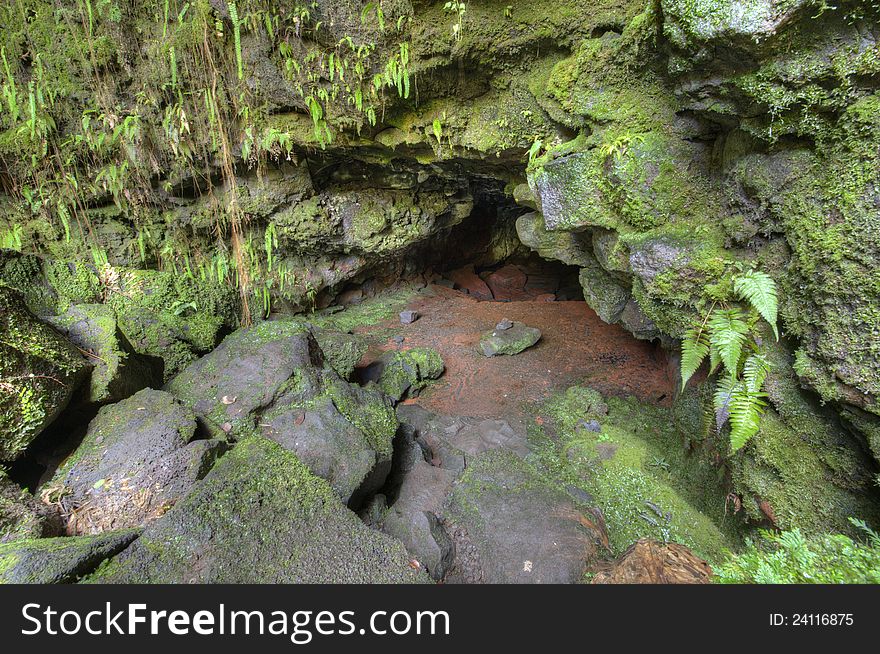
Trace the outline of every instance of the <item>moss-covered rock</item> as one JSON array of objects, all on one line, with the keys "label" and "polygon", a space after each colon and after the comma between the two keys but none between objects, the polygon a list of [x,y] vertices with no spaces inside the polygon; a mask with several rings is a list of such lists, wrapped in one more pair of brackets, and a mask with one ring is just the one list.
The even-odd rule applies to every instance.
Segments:
[{"label": "moss-covered rock", "polygon": [[[361,388],[342,379],[331,365],[325,365],[324,354],[307,325],[296,320],[266,322],[233,333],[215,350],[190,366],[168,384],[168,391],[181,398],[215,434],[248,433],[258,423],[262,434],[296,453],[314,473],[328,480],[344,501],[357,504],[366,493],[378,490],[390,470],[392,443],[398,424],[389,400],[378,390]],[[339,347],[339,341],[325,333],[320,337],[331,347]]]},{"label": "moss-covered rock", "polygon": [[315,328],[313,333],[324,356],[326,361],[342,379],[349,380],[368,349],[368,343],[363,337],[327,329],[321,329]]},{"label": "moss-covered rock", "polygon": [[135,530],[125,530],[93,536],[65,537],[18,541],[0,545],[0,583],[11,584],[53,584],[74,583],[97,568],[101,562],[117,554],[137,538],[139,532]]},{"label": "moss-covered rock", "polygon": [[0,467],[0,543],[26,539],[33,539],[57,535],[61,532],[61,520],[55,508],[42,503],[30,493],[8,478],[5,471]]},{"label": "moss-covered rock", "polygon": [[140,526],[162,515],[187,493],[191,486],[208,472],[216,459],[225,451],[226,442],[218,440],[194,440],[196,427],[195,414],[168,393],[146,389],[121,402],[102,408],[89,426],[87,435],[76,451],[67,458],[45,488],[64,498],[68,534],[89,534]]},{"label": "moss-covered rock", "polygon": [[0,460],[13,460],[53,421],[68,404],[77,388],[87,378],[90,366],[76,348],[53,329],[40,321],[27,309],[23,297],[8,287],[0,286]]},{"label": "moss-covered rock", "polygon": [[89,391],[86,398],[87,402],[100,404],[122,400],[145,388],[161,386],[163,365],[159,359],[146,357],[135,352],[119,329],[113,310],[108,305],[73,305],[64,314],[47,318],[48,322],[54,326],[82,351],[87,353],[94,366],[90,379]]},{"label": "moss-covered rock", "polygon": [[408,393],[414,395],[424,388],[433,380],[437,379],[443,374],[445,367],[441,357],[435,350],[428,348],[413,348],[405,350],[388,352],[370,367],[378,366],[381,370],[377,381],[379,388],[396,402],[405,397]]},{"label": "moss-covered rock", "polygon": [[686,435],[675,429],[669,409],[641,404],[634,399],[604,399],[591,388],[573,387],[549,400],[540,411],[545,425],[535,437],[537,459],[568,484],[589,494],[603,513],[607,526],[610,548],[619,555],[638,539],[649,538],[681,543],[711,562],[723,560],[723,551],[737,544],[743,525],[743,518],[725,510],[727,492],[722,473],[709,462],[688,451]]},{"label": "moss-covered rock", "polygon": [[328,483],[313,475],[296,456],[278,445],[258,436],[242,440],[183,501],[149,527],[133,545],[99,569],[86,580],[95,583],[410,583],[428,580],[424,574],[413,569],[401,544],[367,527],[340,502]]},{"label": "moss-covered rock", "polygon": [[539,329],[530,327],[520,322],[512,322],[507,325],[505,329],[496,328],[485,333],[481,337],[478,349],[485,357],[492,357],[498,355],[516,355],[533,346],[541,339],[542,334]]}]

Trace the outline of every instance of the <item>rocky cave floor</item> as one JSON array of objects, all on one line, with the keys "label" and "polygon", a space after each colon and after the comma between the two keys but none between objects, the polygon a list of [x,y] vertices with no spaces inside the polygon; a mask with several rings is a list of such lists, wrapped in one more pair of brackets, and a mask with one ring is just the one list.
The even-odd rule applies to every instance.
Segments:
[{"label": "rocky cave floor", "polygon": [[[4,555],[6,581],[169,582],[356,582],[535,583],[709,581],[711,563],[739,541],[742,521],[729,511],[714,467],[688,454],[673,410],[676,372],[660,344],[637,340],[620,326],[605,324],[584,302],[570,270],[529,258],[475,270],[473,265],[439,274],[428,272],[382,289],[371,283],[349,287],[331,305],[302,316],[281,315],[228,336],[221,345],[171,380],[161,391],[146,389],[87,418],[88,430],[71,415],[13,471],[61,513],[65,537],[20,542]],[[531,336],[508,354],[484,355],[481,342],[505,323]]]}]

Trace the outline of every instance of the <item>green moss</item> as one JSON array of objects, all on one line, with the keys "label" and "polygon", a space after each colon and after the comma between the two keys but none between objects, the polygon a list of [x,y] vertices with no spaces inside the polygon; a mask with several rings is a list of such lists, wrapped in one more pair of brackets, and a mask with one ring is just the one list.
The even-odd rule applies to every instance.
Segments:
[{"label": "green moss", "polygon": [[435,350],[428,348],[414,348],[406,350],[393,352],[384,359],[384,366],[378,384],[384,393],[396,400],[402,398],[407,392],[416,393],[427,386],[431,380],[437,379],[443,374],[445,367],[441,357]]},{"label": "green moss", "polygon": [[[412,582],[423,580],[408,564],[409,559],[400,544],[368,528],[345,508],[327,482],[313,475],[296,456],[275,443],[253,435],[242,440],[216,464],[207,477],[161,519],[151,524],[136,544],[85,581],[93,583],[164,583],[195,581],[208,582],[343,583]],[[194,557],[210,564],[193,568]]]},{"label": "green moss", "polygon": [[139,530],[123,530],[91,536],[23,540],[0,545],[0,583],[31,584],[73,583],[96,568],[100,563],[123,549],[137,537]]},{"label": "green moss", "polygon": [[363,433],[372,449],[381,457],[391,456],[392,443],[399,424],[395,411],[388,400],[380,393],[368,390],[355,389],[345,382],[333,381],[325,388],[327,393],[340,413]]},{"label": "green moss", "polygon": [[7,287],[0,285],[0,397],[0,459],[13,459],[47,426],[68,403],[73,392],[88,372],[89,366],[76,349],[56,332],[35,318],[27,309],[23,297]]},{"label": "green moss", "polygon": [[[540,461],[572,484],[591,494],[605,515],[612,550],[618,555],[640,537],[682,542],[708,561],[721,561],[724,550],[737,546],[743,527],[741,520],[726,511],[724,485],[720,472],[711,465],[688,453],[685,439],[675,428],[670,410],[641,404],[633,399],[612,398],[606,401],[591,388],[573,387],[555,396],[539,410],[546,424],[542,430],[532,428],[532,434],[538,444],[537,455]],[[587,422],[599,421],[602,429],[597,433],[587,428]],[[555,439],[544,434],[552,428]]]}]

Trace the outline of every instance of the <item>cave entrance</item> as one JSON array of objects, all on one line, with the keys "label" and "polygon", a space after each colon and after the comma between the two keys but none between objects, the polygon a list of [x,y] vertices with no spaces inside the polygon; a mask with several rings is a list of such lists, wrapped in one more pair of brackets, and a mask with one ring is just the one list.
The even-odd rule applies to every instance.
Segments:
[{"label": "cave entrance", "polygon": [[475,177],[470,180],[468,193],[473,199],[473,208],[469,216],[457,225],[441,231],[430,238],[411,247],[404,256],[377,266],[341,288],[328,292],[323,299],[323,305],[341,307],[357,304],[387,289],[414,283],[440,286],[456,290],[479,301],[509,302],[514,301],[570,301],[583,302],[583,290],[578,281],[579,268],[558,262],[544,259],[524,245],[517,236],[516,220],[530,210],[517,204],[506,190],[504,181],[494,178]]},{"label": "cave entrance", "polygon": [[[371,368],[387,351],[429,347],[440,354],[447,370],[440,382],[424,392],[418,402],[434,413],[521,421],[528,414],[522,406],[540,404],[553,394],[575,385],[589,385],[605,395],[632,396],[653,403],[668,403],[674,395],[674,375],[661,344],[637,339],[620,325],[605,324],[585,302],[578,267],[542,258],[523,244],[517,236],[516,221],[530,210],[518,205],[498,179],[471,178],[471,192],[475,202],[470,216],[459,224],[412,248],[402,260],[373,271],[372,276],[344,288],[333,300],[337,310],[369,301],[390,287],[400,287],[407,298],[399,307],[417,313],[415,322],[398,321],[396,314],[383,323],[355,329],[371,341],[371,346],[357,373],[359,382],[370,382]],[[540,341],[518,354],[487,357],[480,353],[481,338],[505,321],[519,322],[541,331]]]}]

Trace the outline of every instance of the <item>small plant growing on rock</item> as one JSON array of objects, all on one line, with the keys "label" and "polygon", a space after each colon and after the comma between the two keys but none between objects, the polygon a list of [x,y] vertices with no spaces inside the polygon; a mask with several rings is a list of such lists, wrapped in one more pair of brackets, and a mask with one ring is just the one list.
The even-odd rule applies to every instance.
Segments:
[{"label": "small plant growing on rock", "polygon": [[453,24],[452,30],[456,40],[460,41],[462,39],[463,29],[463,18],[466,12],[466,3],[457,0],[453,0],[445,3],[444,8],[444,12],[454,15],[457,19],[457,23]]},{"label": "small plant growing on rock", "polygon": [[761,417],[766,406],[763,386],[770,369],[768,359],[761,353],[761,341],[758,331],[761,318],[769,324],[778,341],[777,317],[778,305],[776,285],[767,273],[751,270],[735,276],[731,283],[740,303],[718,306],[714,304],[702,322],[687,331],[682,342],[681,376],[683,388],[708,355],[710,362],[710,375],[718,373],[714,398],[716,426],[719,431],[729,422],[731,430],[731,450],[736,453],[758,432]]}]

